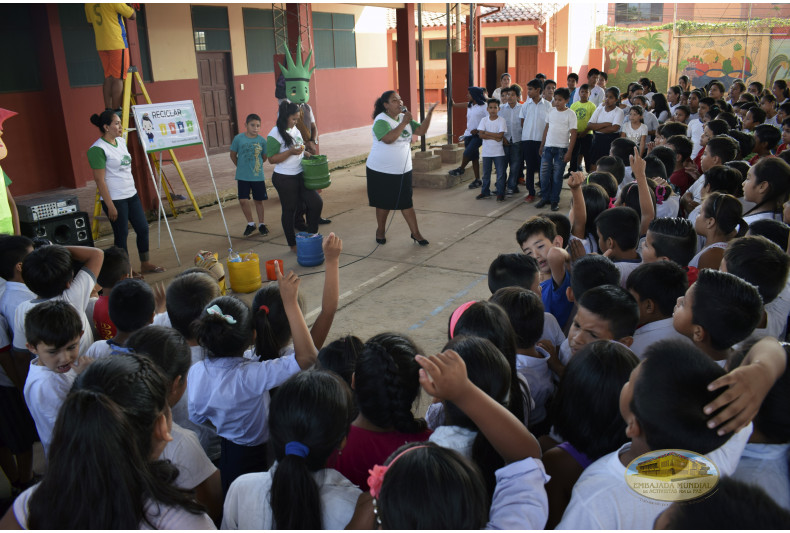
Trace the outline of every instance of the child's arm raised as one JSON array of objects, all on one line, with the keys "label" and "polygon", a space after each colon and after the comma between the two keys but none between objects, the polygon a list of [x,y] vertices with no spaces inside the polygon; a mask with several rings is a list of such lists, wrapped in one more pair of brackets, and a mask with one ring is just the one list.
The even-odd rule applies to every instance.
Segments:
[{"label": "child's arm raised", "polygon": [[73,260],[83,263],[85,268],[89,270],[94,274],[94,278],[98,277],[100,271],[103,263],[104,253],[101,249],[92,247],[78,246],[67,246],[67,248],[71,254]]},{"label": "child's arm raised", "polygon": [[314,346],[320,350],[327,338],[338,306],[339,298],[339,257],[342,250],[342,240],[331,232],[323,242],[323,246],[326,268],[321,310],[310,331]]},{"label": "child's arm raised", "polygon": [[764,337],[752,346],[740,366],[708,385],[708,390],[713,391],[727,387],[714,401],[704,407],[705,414],[709,415],[722,407],[726,407],[707,423],[709,428],[718,428],[719,435],[738,431],[748,425],[757,414],[762,402],[774,384],[784,373],[787,363],[787,356],[784,349],[774,337]]},{"label": "child's arm raised", "polygon": [[580,239],[584,239],[585,235],[586,219],[586,206],[581,187],[585,179],[583,172],[572,172],[568,180],[568,185],[571,190],[573,205],[571,213],[572,231],[572,235]]},{"label": "child's arm raised", "polygon": [[538,442],[520,420],[471,382],[468,377],[465,363],[457,353],[450,350],[431,356],[416,355],[415,359],[421,367],[419,380],[426,392],[432,396],[452,402],[472,420],[506,462],[510,463],[530,457],[540,459],[541,451]]},{"label": "child's arm raised", "polygon": [[553,281],[558,287],[562,285],[568,272],[567,273],[566,265],[570,263],[570,254],[562,248],[555,246],[548,252],[547,259],[551,272]]},{"label": "child's arm raised", "polygon": [[285,276],[278,263],[275,270],[282,300],[291,331],[294,347],[296,360],[302,370],[313,366],[317,358],[317,351],[298,303],[298,294],[299,278],[292,270]]},{"label": "child's arm raised", "polygon": [[646,235],[648,229],[650,224],[655,217],[655,210],[647,181],[645,170],[646,166],[645,161],[640,155],[638,147],[634,147],[634,156],[630,156],[630,163],[635,179],[637,183],[641,214],[640,236]]}]

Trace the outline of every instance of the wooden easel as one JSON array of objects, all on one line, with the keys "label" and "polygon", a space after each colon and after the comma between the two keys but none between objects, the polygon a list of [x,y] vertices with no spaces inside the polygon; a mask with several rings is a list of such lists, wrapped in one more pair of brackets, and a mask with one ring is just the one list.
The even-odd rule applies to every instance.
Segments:
[{"label": "wooden easel", "polygon": [[[135,66],[129,66],[124,84],[122,108],[122,128],[124,141],[128,138],[129,128],[129,118],[132,105],[136,105],[137,99],[132,93],[132,80],[135,79],[147,104],[152,104],[140,74]],[[157,154],[151,152],[150,156],[157,173],[164,178],[160,183],[170,206],[173,217],[177,218],[177,212],[175,208],[171,187],[165,175]],[[198,217],[202,220],[202,213],[188,183],[178,160],[172,149],[168,150],[171,160],[177,171]],[[98,233],[99,225],[98,218],[101,214],[102,210],[99,191],[97,186],[92,226],[93,240],[98,239]]]}]

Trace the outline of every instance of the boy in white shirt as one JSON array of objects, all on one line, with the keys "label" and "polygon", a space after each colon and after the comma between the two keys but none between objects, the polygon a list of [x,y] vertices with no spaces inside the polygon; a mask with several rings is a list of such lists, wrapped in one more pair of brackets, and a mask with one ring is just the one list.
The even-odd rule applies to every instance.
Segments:
[{"label": "boy in white shirt", "polygon": [[51,436],[60,407],[68,394],[78,373],[88,366],[90,359],[86,357],[79,358],[80,339],[84,332],[82,320],[73,306],[66,302],[57,300],[51,300],[33,307],[27,314],[25,321],[25,329],[28,350],[36,357],[30,362],[30,368],[24,387],[24,397],[35,423],[45,454],[48,454]]},{"label": "boy in white shirt", "polygon": [[490,186],[492,162],[496,168],[497,175],[496,184],[496,194],[498,202],[503,202],[505,198],[506,159],[503,144],[503,140],[508,127],[505,118],[498,116],[499,110],[499,100],[490,97],[487,102],[487,108],[488,116],[482,119],[477,127],[478,135],[482,140],[481,154],[483,159],[483,172],[481,193],[477,195],[476,200],[485,199],[491,197]]},{"label": "boy in white shirt", "polygon": [[569,92],[567,88],[559,88],[554,93],[554,107],[548,114],[540,148],[541,160],[540,180],[541,184],[541,200],[536,204],[535,208],[542,208],[550,202],[552,211],[559,211],[559,199],[562,186],[562,178],[566,164],[570,161],[576,139],[577,127],[577,118],[576,113],[568,108]]}]

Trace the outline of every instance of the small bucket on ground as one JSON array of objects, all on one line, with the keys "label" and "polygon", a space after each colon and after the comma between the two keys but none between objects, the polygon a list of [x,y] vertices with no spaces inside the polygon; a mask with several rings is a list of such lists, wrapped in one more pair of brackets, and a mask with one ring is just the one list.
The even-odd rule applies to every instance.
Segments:
[{"label": "small bucket on ground", "polygon": [[331,184],[330,175],[328,167],[328,163],[326,155],[317,155],[307,158],[303,158],[301,163],[303,171],[303,175],[305,187],[310,190],[315,190],[328,188]]},{"label": "small bucket on ground", "polygon": [[279,264],[280,270],[284,272],[284,267],[283,260],[279,259],[275,259],[266,261],[266,269],[267,279],[271,281],[277,281],[276,272],[276,265]]},{"label": "small bucket on ground", "polygon": [[322,247],[323,237],[320,233],[312,234],[304,232],[296,233],[297,258],[297,262],[302,266],[308,267],[321,265],[324,261],[324,255]]},{"label": "small bucket on ground", "polygon": [[241,262],[234,262],[229,260],[227,264],[228,268],[227,270],[232,290],[237,293],[248,293],[253,292],[261,287],[261,279],[260,264],[258,255],[254,253],[240,253]]}]

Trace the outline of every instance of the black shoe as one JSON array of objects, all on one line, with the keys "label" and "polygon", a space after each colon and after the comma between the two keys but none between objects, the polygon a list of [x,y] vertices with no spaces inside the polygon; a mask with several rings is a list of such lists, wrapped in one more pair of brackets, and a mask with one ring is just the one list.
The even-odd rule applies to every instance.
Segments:
[{"label": "black shoe", "polygon": [[457,176],[463,175],[465,171],[466,170],[458,166],[458,168],[451,170],[448,172],[450,175]]},{"label": "black shoe", "polygon": [[243,235],[244,236],[246,237],[251,235],[255,230],[256,229],[254,224],[252,225],[250,225],[248,224],[245,229]]},{"label": "black shoe", "polygon": [[544,199],[542,199],[534,206],[537,208],[542,208],[549,204],[549,201]]},{"label": "black shoe", "polygon": [[381,245],[386,244],[386,241],[387,243],[386,237],[382,238],[378,238],[377,235],[375,239],[377,243]]},{"label": "black shoe", "polygon": [[559,211],[559,207],[558,203],[553,203],[551,206],[551,211],[555,211],[553,212]]},{"label": "black shoe", "polygon": [[504,202],[505,200],[505,196],[503,195],[498,195],[497,198],[497,202]]},{"label": "black shoe", "polygon": [[476,195],[476,199],[479,200],[483,199],[487,199],[491,198],[491,194],[481,194],[483,193]]},{"label": "black shoe", "polygon": [[427,246],[429,243],[430,242],[424,239],[420,240],[418,240],[416,239],[413,234],[411,234],[411,238],[413,239],[415,243],[419,244],[421,246]]},{"label": "black shoe", "polygon": [[309,230],[308,229],[305,222],[303,221],[296,221],[294,224],[294,228],[299,231],[302,232],[306,232]]},{"label": "black shoe", "polygon": [[323,218],[319,218],[318,224],[323,225],[330,224],[332,221],[329,219]]},{"label": "black shoe", "polygon": [[268,228],[267,227],[264,223],[261,223],[258,228],[259,233],[263,236],[267,235],[269,232]]},{"label": "black shoe", "polygon": [[469,189],[473,189],[481,187],[482,183],[482,181],[480,180],[473,180],[468,186]]}]

